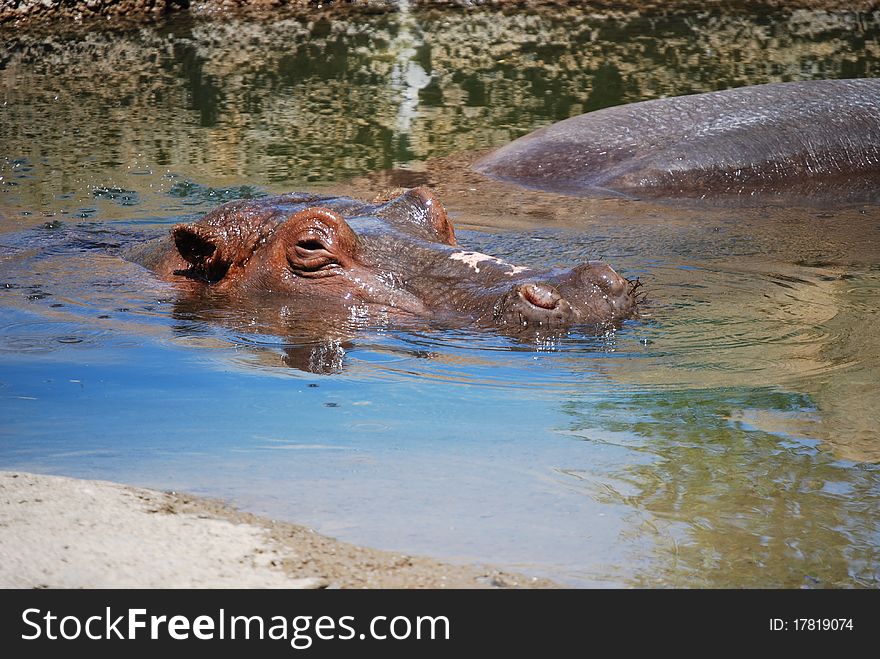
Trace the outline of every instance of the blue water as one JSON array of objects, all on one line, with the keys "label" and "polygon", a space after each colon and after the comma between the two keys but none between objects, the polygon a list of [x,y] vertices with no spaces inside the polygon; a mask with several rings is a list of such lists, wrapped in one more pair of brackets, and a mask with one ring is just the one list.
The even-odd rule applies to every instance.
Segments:
[{"label": "blue water", "polygon": [[[876,15],[805,13],[791,17],[705,14],[648,18],[566,12],[562,14],[408,13],[367,17],[353,25],[338,17],[197,22],[181,19],[134,31],[20,35],[1,51],[3,91],[0,151],[0,468],[101,479],[222,498],[241,508],[300,523],[350,542],[464,562],[489,563],[578,586],[793,587],[876,587],[880,576],[880,412],[876,405],[880,375],[880,226],[877,208],[681,209],[615,200],[572,200],[472,185],[463,152],[494,146],[545,123],[599,107],[664,95],[788,79],[877,75],[869,50],[880,32]],[[345,339],[306,340],[248,309],[191,309],[180,304],[174,287],[120,257],[122,247],[199,216],[222,201],[289,190],[332,188],[368,196],[400,176],[430,179],[455,220],[460,244],[524,265],[563,266],[598,257],[645,283],[650,299],[641,318],[599,336],[580,332],[535,343],[484,331],[369,322]],[[731,34],[773,35],[777,49],[769,52]],[[553,44],[536,44],[535,34],[555,34]],[[406,171],[369,177],[384,166]]]},{"label": "blue water", "polygon": [[[363,362],[364,376],[336,377],[309,376],[299,371],[263,372],[235,364],[234,349],[195,350],[144,339],[120,342],[102,339],[100,345],[59,343],[39,353],[4,354],[2,371],[3,467],[122,481],[224,497],[246,508],[321,525],[321,530],[359,542],[369,542],[472,561],[497,561],[544,573],[549,568],[532,564],[522,552],[523,542],[564,573],[570,571],[565,557],[579,550],[584,524],[611,545],[620,523],[578,492],[559,469],[583,470],[620,462],[628,451],[610,446],[595,451],[587,464],[560,422],[560,396],[577,405],[593,405],[601,396],[601,378],[584,374],[583,383],[540,393],[521,385],[524,372],[556,368],[547,357],[525,352],[520,361],[493,373],[494,385],[457,383],[388,375],[386,369],[407,370],[414,359],[356,350],[349,357],[356,372]],[[16,311],[11,322],[36,325],[46,341],[47,323],[36,314]],[[71,341],[77,329],[66,323],[56,329]],[[513,510],[518,524],[509,526]]]}]

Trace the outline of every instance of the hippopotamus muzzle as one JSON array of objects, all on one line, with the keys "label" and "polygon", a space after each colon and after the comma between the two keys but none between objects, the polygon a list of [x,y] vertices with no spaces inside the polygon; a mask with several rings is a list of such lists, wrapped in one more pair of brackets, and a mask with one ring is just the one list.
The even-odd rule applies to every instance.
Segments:
[{"label": "hippopotamus muzzle", "polygon": [[517,284],[501,297],[494,305],[493,318],[496,323],[505,326],[560,328],[581,324],[605,324],[614,322],[634,315],[636,303],[635,292],[639,285],[637,281],[631,282],[620,275],[604,262],[590,261],[551,281],[539,281]]}]

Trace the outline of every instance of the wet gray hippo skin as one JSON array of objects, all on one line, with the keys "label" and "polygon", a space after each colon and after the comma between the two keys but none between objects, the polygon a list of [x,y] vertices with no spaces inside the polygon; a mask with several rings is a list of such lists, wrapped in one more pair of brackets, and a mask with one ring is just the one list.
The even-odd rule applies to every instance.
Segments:
[{"label": "wet gray hippo skin", "polygon": [[269,297],[305,314],[344,307],[376,313],[509,328],[559,328],[591,324],[605,326],[636,315],[636,287],[603,262],[592,261],[568,270],[534,270],[459,247],[451,221],[437,198],[426,188],[415,188],[374,204],[348,198],[297,194],[228,203],[215,209],[197,223],[176,225],[167,238],[139,248],[128,257],[151,268],[164,278],[238,296]]},{"label": "wet gray hippo skin", "polygon": [[613,191],[629,196],[675,197],[750,196],[765,194],[822,194],[876,198],[880,193],[880,79],[853,79],[768,84],[709,93],[647,101],[600,110],[568,119],[528,134],[478,161],[474,168],[488,176],[535,189],[584,196]]}]

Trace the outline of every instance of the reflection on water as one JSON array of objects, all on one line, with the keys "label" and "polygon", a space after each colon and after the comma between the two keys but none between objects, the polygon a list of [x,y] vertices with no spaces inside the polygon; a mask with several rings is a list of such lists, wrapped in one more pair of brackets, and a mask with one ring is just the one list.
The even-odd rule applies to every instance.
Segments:
[{"label": "reflection on water", "polygon": [[652,98],[776,81],[878,75],[878,16],[852,13],[802,12],[774,17],[706,13],[680,15],[596,14],[557,8],[550,12],[406,12],[356,18],[319,13],[258,23],[235,19],[196,23],[186,18],[118,33],[5,34],[0,59],[4,122],[0,122],[0,173],[7,204],[31,213],[66,211],[72,215],[130,218],[154,211],[150,200],[133,209],[92,193],[100,189],[138,190],[141,195],[174,184],[162,174],[185,174],[200,181],[229,185],[272,185],[285,190],[405,164],[415,165],[429,157],[503,144],[543,124],[602,107]]},{"label": "reflection on water", "polygon": [[[655,538],[658,560],[635,578],[643,585],[667,584],[690,587],[767,587],[767,570],[773,570],[772,585],[788,587],[877,585],[877,519],[865,509],[875,504],[879,494],[876,468],[854,468],[851,463],[839,462],[814,443],[798,437],[765,434],[741,423],[729,423],[729,409],[761,407],[779,414],[794,413],[801,418],[812,406],[806,397],[770,390],[725,388],[695,392],[669,391],[639,394],[626,401],[613,400],[596,408],[570,403],[565,407],[575,419],[571,433],[598,448],[608,443],[621,444],[631,454],[651,456],[651,461],[619,466],[614,475],[622,481],[623,488],[602,484],[590,493],[602,500],[627,506],[630,518],[641,522],[636,531]],[[866,525],[854,534],[853,519],[861,519]],[[610,433],[601,426],[618,428]]]},{"label": "reflection on water", "polygon": [[[707,12],[681,15],[589,14],[556,8],[552,13],[406,11],[351,20],[329,13],[273,20],[175,21],[121,32],[11,35],[0,49],[0,306],[0,466],[96,477],[221,496],[247,508],[299,521],[352,541],[463,560],[496,562],[577,585],[769,586],[877,586],[880,575],[880,408],[875,404],[880,377],[880,226],[877,208],[678,208],[630,201],[570,199],[491,183],[467,170],[473,151],[504,143],[536,127],[586,110],[662,96],[780,80],[877,75],[878,15],[814,12],[758,16]],[[358,317],[310,319],[299,310],[240,301],[231,306],[192,297],[118,257],[125,246],[197,216],[220,202],[285,190],[330,188],[369,197],[387,186],[433,184],[456,222],[461,244],[524,265],[552,268],[599,257],[646,284],[650,300],[641,318],[599,336],[577,332],[530,342],[479,331]]]}]

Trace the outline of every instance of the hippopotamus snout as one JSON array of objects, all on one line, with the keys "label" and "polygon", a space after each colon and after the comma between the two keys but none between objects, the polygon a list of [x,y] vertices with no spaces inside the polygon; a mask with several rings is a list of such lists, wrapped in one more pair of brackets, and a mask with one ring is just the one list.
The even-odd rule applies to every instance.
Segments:
[{"label": "hippopotamus snout", "polygon": [[594,322],[598,319],[608,323],[632,314],[636,303],[634,293],[635,285],[620,275],[604,262],[591,260],[562,275],[546,281],[519,283],[498,300],[494,309],[494,320],[502,325],[527,327],[534,326],[553,328],[564,327],[583,322]]},{"label": "hippopotamus snout", "polygon": [[635,305],[635,298],[634,294],[637,284],[628,280],[620,275],[606,263],[601,261],[590,261],[573,269],[570,284],[567,280],[560,283],[563,291],[588,316],[615,320],[631,314]]}]

